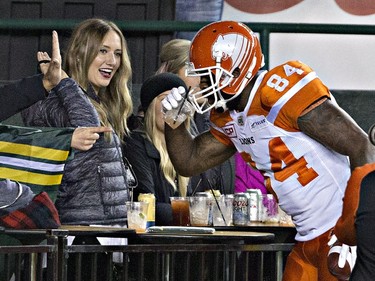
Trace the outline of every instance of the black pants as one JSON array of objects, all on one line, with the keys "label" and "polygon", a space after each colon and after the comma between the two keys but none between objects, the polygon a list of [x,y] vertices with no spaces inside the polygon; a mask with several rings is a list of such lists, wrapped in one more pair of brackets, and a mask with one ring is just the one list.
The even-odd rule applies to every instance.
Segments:
[{"label": "black pants", "polygon": [[375,171],[368,174],[363,180],[361,184],[359,205],[357,213],[356,224],[357,248],[357,260],[350,281],[364,281],[375,280]]}]

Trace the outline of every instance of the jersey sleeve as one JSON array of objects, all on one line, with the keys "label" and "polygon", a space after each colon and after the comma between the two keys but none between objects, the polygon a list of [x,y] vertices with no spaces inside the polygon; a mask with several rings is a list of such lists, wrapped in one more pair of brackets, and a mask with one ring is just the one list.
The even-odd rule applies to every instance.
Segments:
[{"label": "jersey sleeve", "polygon": [[271,108],[277,112],[277,116],[275,118],[275,125],[285,129],[294,128],[292,129],[298,130],[297,119],[305,109],[315,102],[325,97],[330,98],[330,93],[328,89],[310,67],[298,61],[290,61],[286,63],[276,67],[268,72],[262,82],[261,89],[261,103],[266,108]]},{"label": "jersey sleeve", "polygon": [[222,143],[227,146],[233,146],[233,144],[229,137],[222,131],[225,130],[226,123],[227,124],[231,119],[230,115],[228,111],[224,113],[219,114],[214,110],[212,110],[210,114],[210,131],[211,133],[216,139]]}]

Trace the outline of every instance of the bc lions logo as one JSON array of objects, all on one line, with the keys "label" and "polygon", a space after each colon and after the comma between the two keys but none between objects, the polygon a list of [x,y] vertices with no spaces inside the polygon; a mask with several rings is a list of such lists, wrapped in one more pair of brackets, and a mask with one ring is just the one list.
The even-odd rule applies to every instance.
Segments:
[{"label": "bc lions logo", "polygon": [[251,45],[248,39],[242,35],[238,33],[230,33],[225,35],[219,35],[218,37],[212,46],[212,57],[216,62],[216,58],[220,57],[222,62],[231,59],[232,61],[232,67],[230,71],[231,73],[235,68],[240,67],[241,59],[244,58],[246,53],[251,51]]},{"label": "bc lions logo", "polygon": [[236,131],[234,125],[232,124],[224,127],[223,128],[223,129],[225,133],[228,137],[233,138],[237,137]]}]

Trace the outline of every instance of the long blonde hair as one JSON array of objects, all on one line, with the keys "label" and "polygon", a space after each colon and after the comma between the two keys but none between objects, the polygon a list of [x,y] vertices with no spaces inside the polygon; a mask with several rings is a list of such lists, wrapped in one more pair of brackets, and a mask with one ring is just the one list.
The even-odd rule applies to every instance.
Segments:
[{"label": "long blonde hair", "polygon": [[160,52],[159,59],[161,64],[159,68],[156,73],[160,73],[169,72],[177,74],[180,69],[185,66],[188,61],[189,57],[189,52],[191,41],[184,39],[172,39],[163,45]]},{"label": "long blonde hair", "polygon": [[[181,196],[186,196],[187,189],[189,178],[177,175],[177,174],[171,161],[167,150],[164,136],[164,132],[159,130],[156,125],[156,106],[157,98],[154,98],[150,105],[145,113],[145,117],[144,121],[147,138],[151,141],[159,152],[161,160],[160,163],[160,168],[168,182],[173,186],[174,190],[179,190]],[[178,181],[178,189],[175,182],[176,176]]]},{"label": "long blonde hair", "polygon": [[98,54],[101,45],[106,34],[112,30],[118,34],[121,39],[122,53],[120,65],[110,82],[110,83],[104,92],[99,92],[100,104],[91,98],[91,100],[97,111],[101,119],[102,124],[106,126],[112,126],[119,137],[123,140],[123,136],[129,132],[127,125],[127,117],[133,112],[133,105],[130,93],[129,86],[131,82],[132,72],[126,41],[120,29],[112,22],[96,18],[84,20],[74,29],[67,48],[64,64],[64,69],[84,90],[88,90],[90,83],[88,79],[88,71],[91,64]]}]

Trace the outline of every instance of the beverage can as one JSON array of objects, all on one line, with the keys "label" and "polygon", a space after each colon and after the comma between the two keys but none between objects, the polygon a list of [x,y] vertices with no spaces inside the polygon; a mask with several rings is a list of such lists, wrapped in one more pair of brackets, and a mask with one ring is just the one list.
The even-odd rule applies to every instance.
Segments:
[{"label": "beverage can", "polygon": [[261,190],[257,189],[247,189],[247,193],[249,194],[249,220],[252,221],[261,221],[263,205],[261,199],[262,201],[262,195]]},{"label": "beverage can", "polygon": [[147,228],[155,225],[155,213],[156,209],[155,204],[155,198],[154,194],[150,193],[140,193],[138,197],[138,201],[148,202],[149,203],[148,205],[147,220],[147,224],[146,226]]},{"label": "beverage can", "polygon": [[243,193],[236,193],[234,194],[233,207],[233,225],[237,226],[246,225],[249,221],[249,213],[248,209],[249,199],[249,194],[247,193],[241,192]]}]

